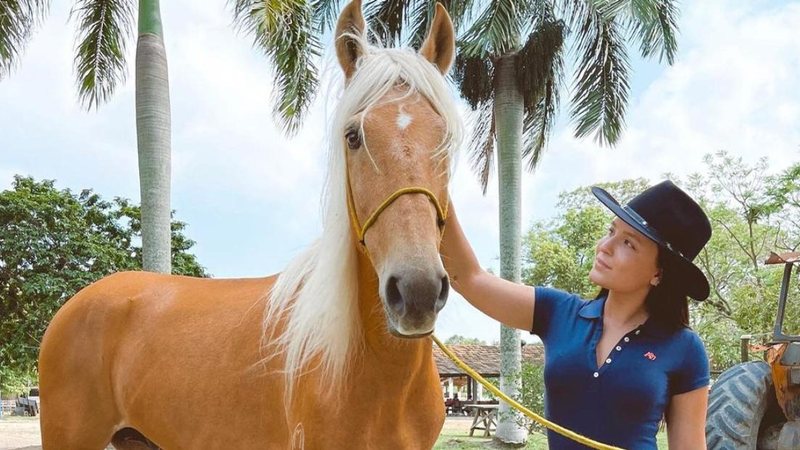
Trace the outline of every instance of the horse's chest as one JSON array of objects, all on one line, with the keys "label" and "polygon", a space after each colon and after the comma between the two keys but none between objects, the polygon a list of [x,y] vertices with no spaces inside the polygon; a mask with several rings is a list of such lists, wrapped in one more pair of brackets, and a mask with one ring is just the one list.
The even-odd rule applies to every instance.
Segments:
[{"label": "horse's chest", "polygon": [[327,419],[328,438],[336,436],[337,448],[404,449],[430,449],[436,441],[444,421],[443,405],[435,405],[417,399],[398,403],[369,402],[330,412]]},{"label": "horse's chest", "polygon": [[[313,412],[307,408],[304,426],[306,448],[335,448],[350,449],[354,448],[387,449],[431,449],[436,440],[444,422],[444,409],[437,376],[414,380],[411,385],[396,384],[384,385],[359,384],[351,380],[354,391],[344,394],[337,399],[323,400],[318,397],[316,402],[305,404],[313,407]],[[321,447],[314,446],[319,438]]]},{"label": "horse's chest", "polygon": [[330,381],[317,377],[307,379],[303,387],[304,397],[294,418],[304,422],[306,448],[319,448],[422,449],[429,450],[434,444],[444,423],[444,408],[438,374],[431,360],[421,357],[414,363],[393,366],[390,370],[376,363],[366,361],[363,366],[354,368],[344,387],[338,392],[331,391]]}]

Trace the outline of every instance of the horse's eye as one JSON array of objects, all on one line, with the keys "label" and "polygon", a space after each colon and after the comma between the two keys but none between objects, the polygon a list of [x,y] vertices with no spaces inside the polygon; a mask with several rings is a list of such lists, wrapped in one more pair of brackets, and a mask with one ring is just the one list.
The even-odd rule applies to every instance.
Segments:
[{"label": "horse's eye", "polygon": [[354,129],[349,129],[345,136],[349,149],[354,150],[360,148],[362,143],[361,141],[361,137],[358,131]]}]

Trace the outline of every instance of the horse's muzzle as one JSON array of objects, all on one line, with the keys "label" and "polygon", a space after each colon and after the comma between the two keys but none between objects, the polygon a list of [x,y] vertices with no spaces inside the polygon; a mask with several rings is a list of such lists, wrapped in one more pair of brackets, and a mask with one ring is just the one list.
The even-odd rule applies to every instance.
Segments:
[{"label": "horse's muzzle", "polygon": [[433,330],[438,313],[445,305],[449,292],[449,281],[443,270],[430,270],[426,271],[411,269],[401,271],[389,276],[386,280],[382,289],[383,299],[388,316],[390,327],[400,335],[411,337],[420,337],[430,334]]}]

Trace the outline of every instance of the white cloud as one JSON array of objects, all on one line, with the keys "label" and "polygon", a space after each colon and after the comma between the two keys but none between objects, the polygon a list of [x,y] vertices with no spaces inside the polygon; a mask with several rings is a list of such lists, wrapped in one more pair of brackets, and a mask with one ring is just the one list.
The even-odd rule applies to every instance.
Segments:
[{"label": "white cloud", "polygon": [[[751,162],[763,156],[769,157],[772,167],[780,169],[799,159],[800,129],[796,125],[800,117],[800,92],[795,88],[800,75],[800,41],[794,38],[794,28],[800,21],[800,5],[792,4],[767,10],[757,10],[755,4],[709,1],[686,4],[680,26],[682,31],[679,56],[674,66],[666,68],[638,97],[632,99],[627,118],[628,128],[616,148],[602,148],[589,140],[578,140],[572,137],[572,128],[562,126],[557,132],[528,193],[528,198],[540,199],[551,206],[555,192],[597,182],[642,176],[656,181],[666,172],[682,175],[703,170],[702,155],[722,149]],[[531,216],[540,217],[550,215],[535,210]]]}]

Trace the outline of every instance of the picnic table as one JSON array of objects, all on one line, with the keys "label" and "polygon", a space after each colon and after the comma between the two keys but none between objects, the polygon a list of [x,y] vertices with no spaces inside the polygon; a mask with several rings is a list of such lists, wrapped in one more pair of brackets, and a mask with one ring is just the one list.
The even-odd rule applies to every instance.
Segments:
[{"label": "picnic table", "polygon": [[499,405],[497,404],[488,404],[468,403],[463,405],[464,409],[472,410],[473,420],[470,430],[470,437],[472,437],[475,430],[484,430],[484,437],[490,436],[490,432],[496,430],[496,416]]}]

